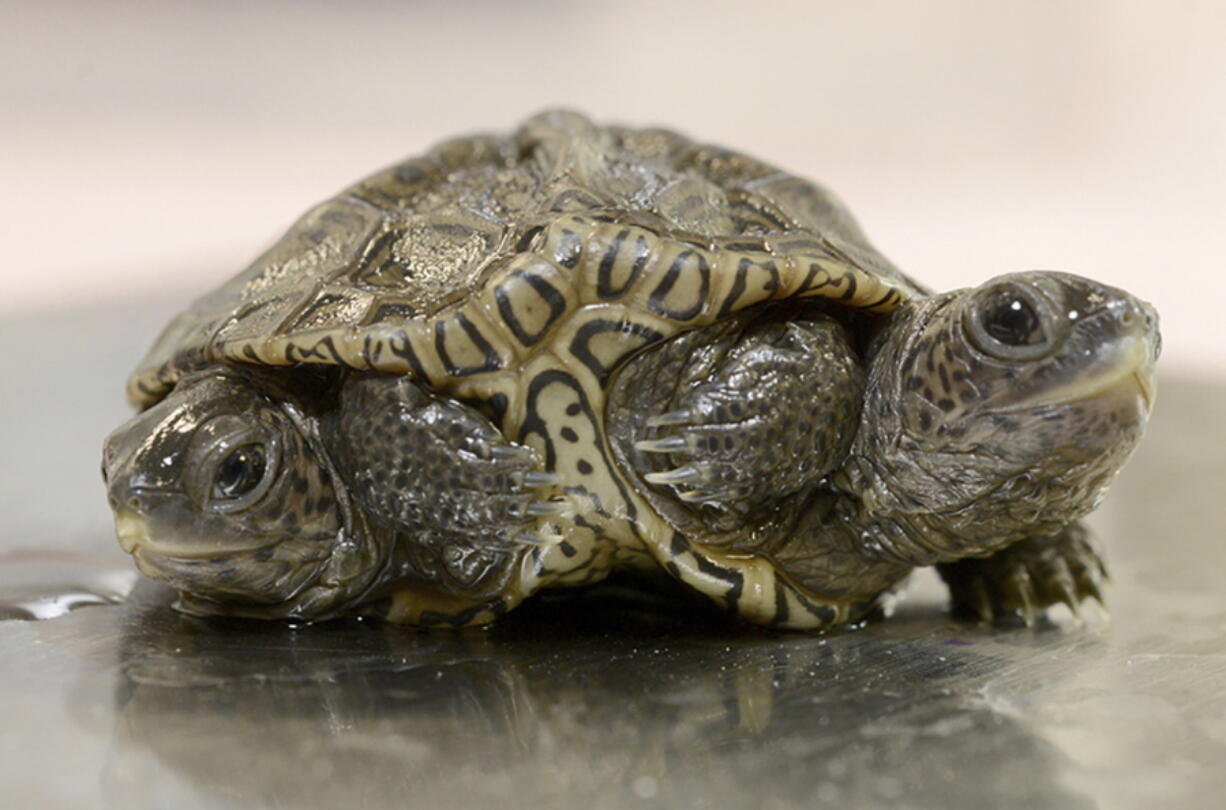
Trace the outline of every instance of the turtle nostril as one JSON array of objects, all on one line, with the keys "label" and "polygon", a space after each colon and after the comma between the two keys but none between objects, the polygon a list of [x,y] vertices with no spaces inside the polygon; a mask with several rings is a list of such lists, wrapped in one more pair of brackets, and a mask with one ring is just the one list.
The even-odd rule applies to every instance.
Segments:
[{"label": "turtle nostril", "polygon": [[1123,326],[1128,327],[1132,326],[1136,319],[1135,310],[1133,307],[1127,307],[1122,312],[1120,316],[1120,321]]},{"label": "turtle nostril", "polygon": [[1150,305],[1147,304],[1142,306],[1142,311],[1144,315],[1146,326],[1151,329],[1156,329],[1158,322],[1158,316],[1156,310]]},{"label": "turtle nostril", "polygon": [[141,507],[141,500],[135,496],[131,496],[127,502],[127,506],[131,509],[135,511],[140,511]]}]

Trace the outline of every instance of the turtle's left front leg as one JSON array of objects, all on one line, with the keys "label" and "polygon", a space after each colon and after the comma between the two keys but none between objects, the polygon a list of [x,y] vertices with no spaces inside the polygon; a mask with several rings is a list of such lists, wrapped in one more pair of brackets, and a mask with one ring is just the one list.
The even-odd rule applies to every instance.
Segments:
[{"label": "turtle's left front leg", "polygon": [[340,393],[340,405],[327,432],[337,473],[343,478],[353,507],[373,535],[378,534],[388,546],[383,577],[375,591],[390,598],[376,612],[397,623],[460,625],[486,623],[515,605],[535,588],[530,566],[521,565],[524,556],[561,538],[546,529],[566,507],[566,499],[556,494],[557,475],[542,470],[535,451],[507,439],[491,421],[472,406],[430,390],[411,378],[373,374],[351,376]]},{"label": "turtle's left front leg", "polygon": [[1006,624],[1033,624],[1035,617],[1045,609],[1058,603],[1066,604],[1076,613],[1081,602],[1088,597],[1102,602],[1101,585],[1108,579],[1105,564],[1088,531],[1080,522],[1075,522],[1056,534],[1028,537],[985,558],[970,558],[936,566],[949,588],[954,612],[980,620]]}]

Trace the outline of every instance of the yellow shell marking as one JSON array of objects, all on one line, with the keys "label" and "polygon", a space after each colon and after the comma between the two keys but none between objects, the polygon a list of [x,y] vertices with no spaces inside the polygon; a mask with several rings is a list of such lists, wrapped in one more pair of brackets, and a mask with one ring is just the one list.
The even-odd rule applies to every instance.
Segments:
[{"label": "yellow shell marking", "polygon": [[[697,548],[678,536],[618,472],[605,438],[603,405],[609,378],[627,358],[648,345],[767,301],[816,296],[885,315],[917,289],[866,246],[846,211],[822,190],[731,152],[692,145],[679,136],[597,128],[576,115],[553,113],[530,120],[511,140],[482,137],[456,140],[371,178],[304,216],[285,238],[243,274],[172,322],[128,387],[131,398],[142,406],[158,400],[186,370],[220,361],[273,366],[315,363],[412,375],[450,396],[487,403],[507,437],[534,447],[565,483],[575,508],[559,517],[542,519],[542,529],[564,534],[564,543],[527,552],[516,600],[542,584],[571,584],[599,579],[614,565],[664,565],[678,578],[756,620],[812,627],[846,618],[846,606],[825,602],[790,583],[766,559]],[[409,594],[398,596],[397,614],[409,618],[424,605]],[[618,173],[618,159],[637,170]]]}]

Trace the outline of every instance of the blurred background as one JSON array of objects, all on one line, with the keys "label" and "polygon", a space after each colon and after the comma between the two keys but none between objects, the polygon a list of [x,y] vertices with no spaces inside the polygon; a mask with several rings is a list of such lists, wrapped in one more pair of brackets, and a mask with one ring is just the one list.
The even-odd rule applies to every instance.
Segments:
[{"label": "blurred background", "polygon": [[539,108],[565,104],[604,121],[663,125],[752,154],[828,184],[846,199],[878,246],[906,270],[939,288],[975,284],[999,272],[1031,268],[1069,269],[1126,287],[1157,305],[1164,319],[1165,373],[1226,374],[1226,324],[1219,293],[1226,164],[1226,4],[1208,1],[1082,0],[1075,2],[908,1],[711,3],[694,1],[535,2],[61,2],[5,0],[0,38],[0,216],[4,247],[0,320],[36,323],[47,311],[112,309],[134,315],[113,327],[139,329],[141,346],[176,307],[238,271],[308,206],[372,171],[455,133],[507,129]]}]

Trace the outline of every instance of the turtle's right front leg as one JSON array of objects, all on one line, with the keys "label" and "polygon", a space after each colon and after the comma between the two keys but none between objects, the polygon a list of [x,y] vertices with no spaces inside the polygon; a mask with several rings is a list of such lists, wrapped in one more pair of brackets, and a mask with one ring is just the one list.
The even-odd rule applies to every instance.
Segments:
[{"label": "turtle's right front leg", "polygon": [[738,531],[753,524],[757,514],[772,512],[772,505],[811,489],[829,471],[842,463],[858,422],[865,377],[842,324],[819,314],[773,312],[737,318],[690,332],[632,360],[617,383],[610,415],[610,432],[631,466],[653,490],[698,515],[712,531]]},{"label": "turtle's right front leg", "polygon": [[507,440],[489,420],[472,407],[431,392],[409,378],[371,375],[353,378],[343,386],[335,431],[334,463],[348,484],[352,503],[371,522],[389,531],[396,541],[390,578],[403,586],[392,590],[391,620],[419,623],[469,624],[489,620],[527,595],[516,581],[524,549],[554,541],[545,524],[562,509],[562,500],[552,497],[557,476],[542,470],[533,450]]},{"label": "turtle's right front leg", "polygon": [[1090,597],[1102,604],[1102,585],[1109,578],[1103,558],[1087,528],[1079,522],[1074,522],[1055,534],[1031,536],[1010,545],[985,558],[970,558],[935,566],[950,589],[952,606],[955,613],[981,621],[1009,625],[1021,624],[1032,625],[1043,610],[1058,603],[1064,603],[1076,614],[1082,601]]}]

